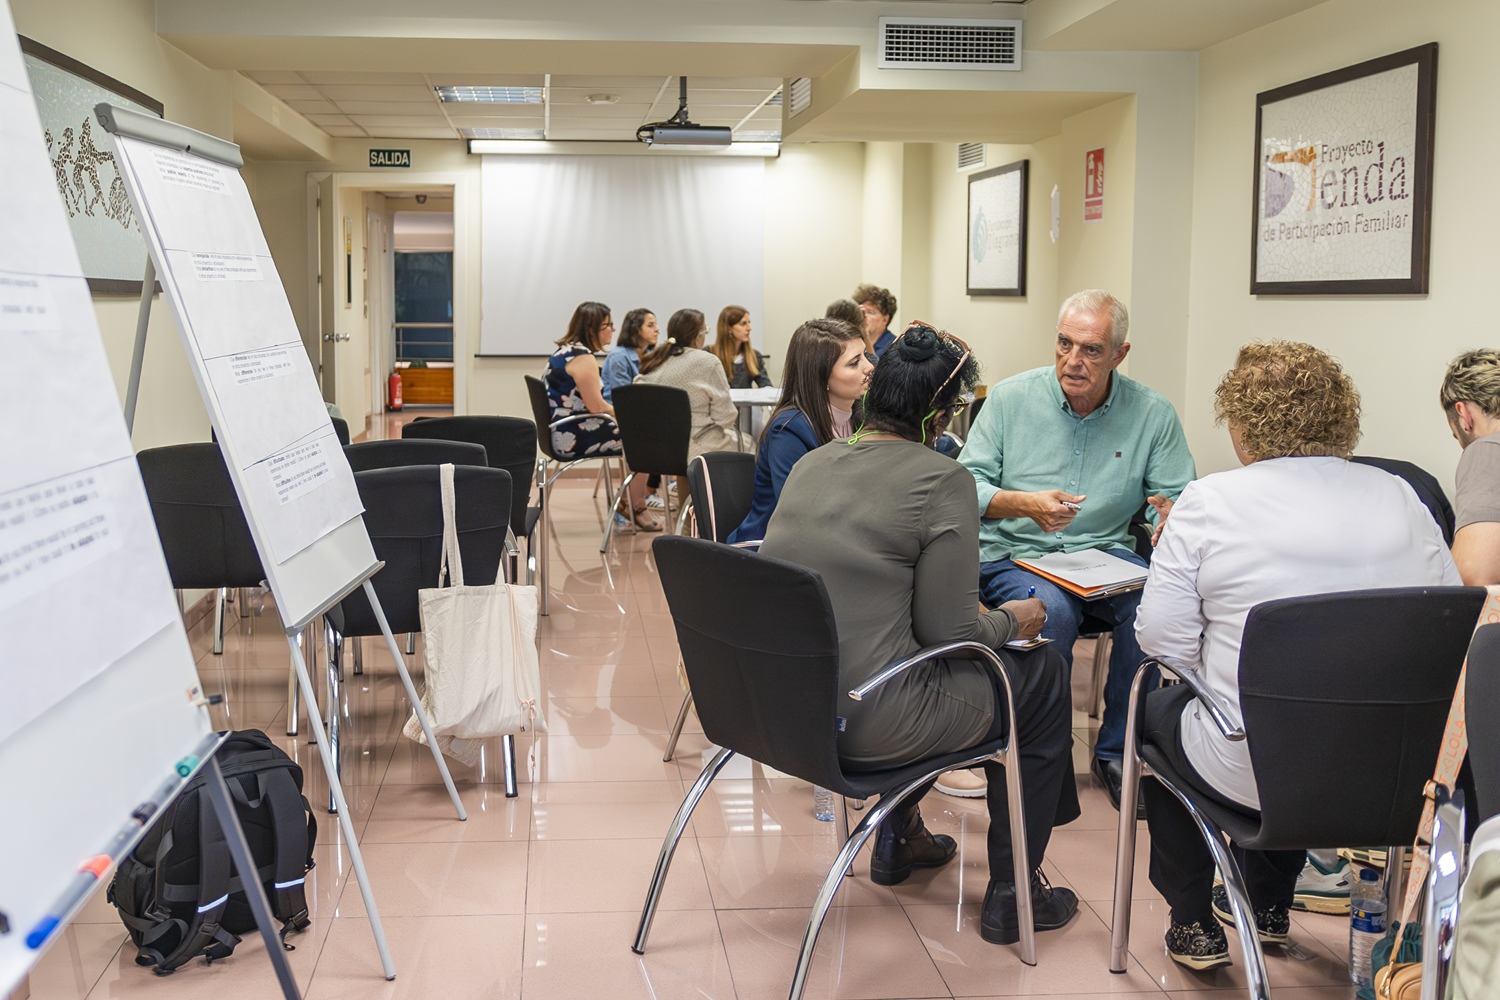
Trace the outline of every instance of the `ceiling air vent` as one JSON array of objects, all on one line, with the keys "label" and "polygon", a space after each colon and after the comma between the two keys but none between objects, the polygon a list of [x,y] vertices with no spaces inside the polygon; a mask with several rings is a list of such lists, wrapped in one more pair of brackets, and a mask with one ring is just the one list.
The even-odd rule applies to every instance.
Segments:
[{"label": "ceiling air vent", "polygon": [[880,38],[879,68],[970,69],[1021,70],[1021,20],[983,20],[948,18],[881,18],[879,22]]},{"label": "ceiling air vent", "polygon": [[789,117],[794,117],[807,110],[811,103],[811,78],[796,78],[791,80],[790,87]]},{"label": "ceiling air vent", "polygon": [[957,168],[960,172],[984,166],[985,162],[985,148],[983,142],[967,142],[959,144],[957,152]]}]

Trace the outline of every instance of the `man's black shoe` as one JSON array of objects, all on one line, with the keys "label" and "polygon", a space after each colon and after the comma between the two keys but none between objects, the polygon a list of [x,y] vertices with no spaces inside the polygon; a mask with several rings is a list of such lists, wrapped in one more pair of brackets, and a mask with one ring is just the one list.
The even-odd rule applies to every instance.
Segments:
[{"label": "man's black shoe", "polygon": [[918,815],[915,829],[903,835],[894,834],[889,823],[882,824],[877,833],[870,864],[871,881],[878,885],[891,886],[904,882],[915,869],[942,867],[956,855],[956,842],[951,836],[929,833]]},{"label": "man's black shoe", "polygon": [[[990,879],[983,906],[980,927],[981,937],[988,942],[998,944],[1010,944],[1019,941],[1019,924],[1015,884]],[[1030,882],[1033,913],[1033,925],[1036,931],[1045,931],[1059,928],[1067,924],[1077,912],[1078,902],[1076,894],[1070,889],[1050,886],[1040,868],[1033,870]]]},{"label": "man's black shoe", "polygon": [[[1102,758],[1095,756],[1091,765],[1091,773],[1104,787],[1112,805],[1119,811],[1123,776],[1121,761]],[[1136,809],[1136,819],[1141,820],[1147,818],[1143,798],[1138,798]]]}]

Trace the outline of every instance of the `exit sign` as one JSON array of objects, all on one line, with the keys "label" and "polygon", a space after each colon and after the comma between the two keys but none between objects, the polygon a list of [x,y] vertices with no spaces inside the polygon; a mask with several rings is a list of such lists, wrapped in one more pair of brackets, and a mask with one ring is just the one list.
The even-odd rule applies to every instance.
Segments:
[{"label": "exit sign", "polygon": [[369,149],[369,168],[411,168],[411,149]]}]

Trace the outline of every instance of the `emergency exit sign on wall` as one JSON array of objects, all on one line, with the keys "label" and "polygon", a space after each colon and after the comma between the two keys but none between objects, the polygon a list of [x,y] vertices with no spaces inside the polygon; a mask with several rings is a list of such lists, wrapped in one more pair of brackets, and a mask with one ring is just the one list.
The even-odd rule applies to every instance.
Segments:
[{"label": "emergency exit sign on wall", "polygon": [[369,149],[369,168],[411,168],[411,149],[373,149]]}]

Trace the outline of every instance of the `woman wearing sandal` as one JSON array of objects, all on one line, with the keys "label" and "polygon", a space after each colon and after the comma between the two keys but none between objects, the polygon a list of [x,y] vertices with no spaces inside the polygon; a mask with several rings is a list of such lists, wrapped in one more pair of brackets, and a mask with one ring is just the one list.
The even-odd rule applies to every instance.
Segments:
[{"label": "woman wearing sandal", "polygon": [[[599,456],[623,456],[623,450],[614,416],[614,407],[603,397],[600,364],[594,354],[610,342],[614,328],[609,307],[599,302],[583,302],[576,308],[565,335],[556,342],[558,346],[549,358],[544,378],[551,409],[553,447],[559,457],[568,460]],[[631,483],[629,500],[635,525],[644,531],[660,531],[663,525],[645,506],[646,480],[639,477]],[[589,415],[598,419],[576,419],[559,427],[557,421],[580,415]]]}]

